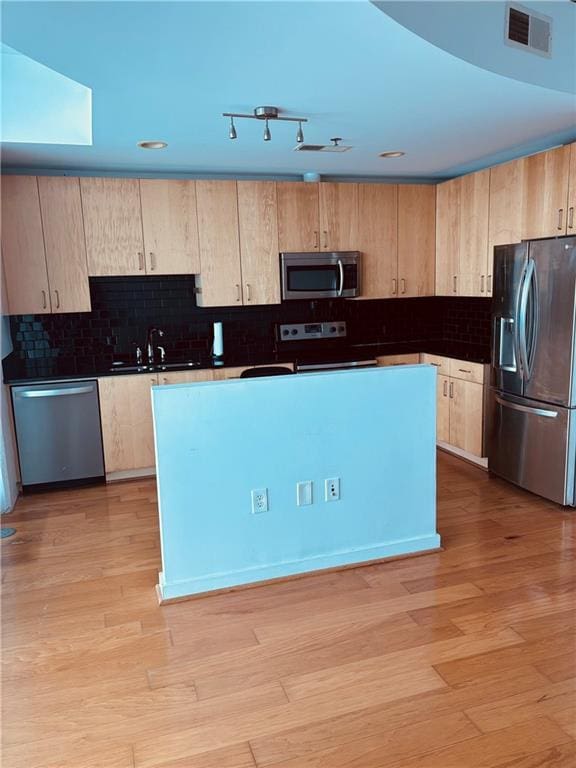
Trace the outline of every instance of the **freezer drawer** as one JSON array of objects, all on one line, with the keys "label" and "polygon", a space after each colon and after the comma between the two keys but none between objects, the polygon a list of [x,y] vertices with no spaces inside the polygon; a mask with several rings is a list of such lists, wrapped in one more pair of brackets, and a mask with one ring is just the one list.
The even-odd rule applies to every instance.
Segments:
[{"label": "freezer drawer", "polygon": [[534,493],[561,504],[574,506],[574,481],[576,414],[575,410],[508,395],[492,389],[489,395],[488,466],[491,472]]},{"label": "freezer drawer", "polygon": [[44,484],[103,478],[104,466],[97,381],[91,380],[12,387],[12,394],[15,424],[22,483],[25,488]]}]

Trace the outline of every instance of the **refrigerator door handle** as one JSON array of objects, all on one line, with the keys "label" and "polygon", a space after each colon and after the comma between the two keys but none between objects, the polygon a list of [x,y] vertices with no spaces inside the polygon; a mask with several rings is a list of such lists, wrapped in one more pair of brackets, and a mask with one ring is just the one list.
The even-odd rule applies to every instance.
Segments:
[{"label": "refrigerator door handle", "polygon": [[555,411],[521,405],[504,399],[496,395],[495,396],[495,401],[501,405],[510,409],[549,418],[557,418],[559,412]]},{"label": "refrigerator door handle", "polygon": [[523,378],[528,381],[530,375],[530,368],[528,354],[527,325],[527,310],[532,280],[534,279],[535,268],[535,264],[533,260],[529,259],[526,270],[524,274],[520,290],[518,314],[518,324],[517,328],[519,355]]}]

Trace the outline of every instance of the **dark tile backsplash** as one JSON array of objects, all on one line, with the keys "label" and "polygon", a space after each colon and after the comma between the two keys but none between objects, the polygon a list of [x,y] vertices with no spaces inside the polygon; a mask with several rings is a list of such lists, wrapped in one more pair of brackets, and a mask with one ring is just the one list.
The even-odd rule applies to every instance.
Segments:
[{"label": "dark tile backsplash", "polygon": [[90,278],[92,309],[91,313],[12,316],[11,328],[15,357],[34,365],[47,358],[59,364],[71,360],[84,366],[134,358],[136,345],[145,350],[147,331],[150,326],[160,327],[165,333],[162,343],[169,358],[184,358],[187,353],[210,352],[211,326],[214,321],[222,321],[224,325],[225,350],[236,355],[265,355],[275,349],[274,326],[281,322],[307,322],[343,319],[348,322],[350,344],[443,340],[488,348],[490,341],[490,299],[440,297],[382,300],[333,300],[290,302],[273,306],[203,309],[196,305],[193,276]]}]

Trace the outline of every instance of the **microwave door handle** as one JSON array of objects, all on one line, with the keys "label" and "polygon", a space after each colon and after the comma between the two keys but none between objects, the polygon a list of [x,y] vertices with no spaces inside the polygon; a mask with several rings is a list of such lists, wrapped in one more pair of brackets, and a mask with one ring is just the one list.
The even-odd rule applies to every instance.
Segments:
[{"label": "microwave door handle", "polygon": [[344,287],[344,268],[341,259],[338,259],[338,263],[340,278],[340,286],[338,292],[338,297],[342,296],[343,291]]}]

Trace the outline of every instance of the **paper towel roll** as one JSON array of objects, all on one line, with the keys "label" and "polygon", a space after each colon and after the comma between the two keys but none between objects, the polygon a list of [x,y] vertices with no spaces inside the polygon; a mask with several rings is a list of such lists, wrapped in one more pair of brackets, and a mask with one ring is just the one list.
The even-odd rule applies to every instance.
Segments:
[{"label": "paper towel roll", "polygon": [[214,322],[213,327],[213,342],[212,353],[214,357],[222,357],[224,352],[223,339],[223,329],[222,322]]}]

